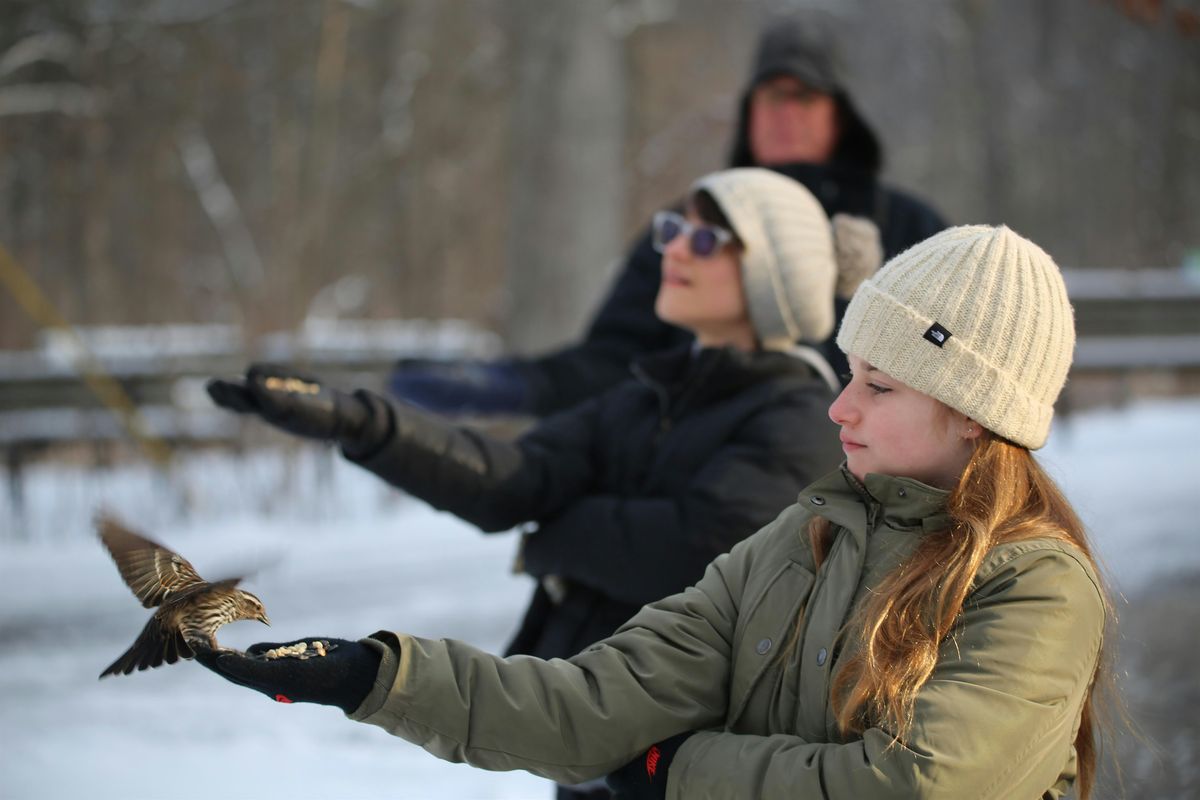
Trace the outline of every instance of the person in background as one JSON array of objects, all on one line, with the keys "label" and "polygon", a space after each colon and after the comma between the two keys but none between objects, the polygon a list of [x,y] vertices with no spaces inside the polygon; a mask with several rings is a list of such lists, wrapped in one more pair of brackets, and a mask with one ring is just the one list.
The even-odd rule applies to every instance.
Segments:
[{"label": "person in background", "polygon": [[[729,158],[730,167],[765,166],[801,182],[817,197],[828,215],[847,214],[872,219],[879,229],[886,259],[946,227],[940,215],[921,200],[883,184],[878,177],[884,161],[881,143],[849,94],[834,41],[827,28],[795,17],[770,22],[760,37],[749,80],[739,102],[736,131]],[[643,232],[626,256],[624,266],[580,342],[538,357],[467,360],[403,359],[388,378],[391,394],[431,411],[448,414],[507,414],[544,416],[569,407],[629,377],[629,363],[638,356],[692,340],[691,332],[655,315],[654,306],[660,282],[660,254],[654,249],[650,230]],[[847,371],[843,356],[830,339],[819,348],[838,374]]]},{"label": "person in background", "polygon": [[1084,529],[1069,503],[1029,451],[1043,446],[1072,357],[1075,327],[1061,274],[1047,253],[1005,227],[969,226],[949,229],[893,259],[853,295],[838,337],[854,375],[827,413],[842,431],[843,467],[818,480],[772,523],[715,560],[694,587],[644,608],[612,636],[568,660],[497,657],[461,643],[382,631],[359,641],[340,640],[330,658],[282,664],[240,654],[202,653],[202,663],[228,679],[274,697],[336,705],[354,720],[376,725],[443,758],[495,770],[522,769],[568,783],[606,774],[621,798],[824,798],[828,800],[929,797],[1090,798],[1098,753],[1095,688],[1112,674],[1102,653],[1109,605]]},{"label": "person in background", "polygon": [[[822,341],[833,327],[835,291],[849,292],[881,263],[877,232],[868,220],[828,219],[816,199],[801,184],[765,169],[745,168],[711,174],[694,184],[685,216],[668,211],[654,217],[654,242],[663,253],[663,278],[656,305],[659,316],[693,333],[695,341],[636,361],[635,377],[603,394],[541,423],[514,443],[493,439],[407,405],[363,392],[348,396],[286,371],[252,367],[243,382],[215,381],[210,390],[218,404],[255,414],[295,434],[338,440],[348,458],[398,487],[491,532],[533,522],[535,530],[523,537],[521,568],[537,579],[534,596],[508,652],[565,659],[610,634],[643,606],[695,583],[711,560],[775,517],[807,483],[837,465],[841,455],[835,428],[824,414],[838,381],[817,351],[793,343]],[[560,787],[559,798],[608,797],[607,787]]]}]

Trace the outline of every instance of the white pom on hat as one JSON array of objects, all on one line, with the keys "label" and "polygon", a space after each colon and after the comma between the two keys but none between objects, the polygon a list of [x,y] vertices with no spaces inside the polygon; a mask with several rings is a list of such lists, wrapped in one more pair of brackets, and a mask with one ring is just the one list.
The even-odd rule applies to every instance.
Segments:
[{"label": "white pom on hat", "polygon": [[835,290],[837,297],[849,300],[860,284],[877,271],[883,262],[883,250],[879,228],[871,219],[839,213],[833,216],[832,221],[834,236],[835,252],[839,270]]},{"label": "white pom on hat", "polygon": [[1048,435],[1054,403],[1066,381],[1075,343],[1073,314],[1060,272],[1049,254],[1006,227],[962,226],[943,231],[895,257],[857,290],[846,312],[837,339],[839,347],[898,380],[955,408],[991,431],[1033,450],[1043,446]]}]

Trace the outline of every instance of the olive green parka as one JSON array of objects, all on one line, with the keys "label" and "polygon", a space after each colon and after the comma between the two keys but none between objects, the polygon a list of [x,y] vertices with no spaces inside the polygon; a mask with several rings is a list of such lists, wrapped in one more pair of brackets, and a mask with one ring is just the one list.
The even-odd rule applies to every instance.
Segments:
[{"label": "olive green parka", "polygon": [[[776,521],[713,562],[697,586],[644,608],[615,634],[569,660],[496,657],[461,643],[382,632],[368,639],[383,655],[375,688],[350,718],[377,725],[444,758],[494,770],[523,769],[566,784],[605,775],[671,735],[694,730],[670,763],[668,798],[1057,798],[1070,789],[1075,777],[1074,742],[1084,697],[1095,671],[1106,615],[1098,581],[1086,558],[1070,545],[1049,536],[1000,545],[987,556],[971,588],[957,632],[942,645],[936,670],[919,692],[912,727],[902,742],[890,746],[892,733],[875,727],[849,739],[838,734],[830,704],[831,678],[859,641],[839,634],[869,590],[910,554],[925,533],[946,529],[945,493],[913,480],[868,474],[864,486],[840,470],[810,486]],[[805,527],[814,514],[836,525],[830,554],[817,570]]]}]

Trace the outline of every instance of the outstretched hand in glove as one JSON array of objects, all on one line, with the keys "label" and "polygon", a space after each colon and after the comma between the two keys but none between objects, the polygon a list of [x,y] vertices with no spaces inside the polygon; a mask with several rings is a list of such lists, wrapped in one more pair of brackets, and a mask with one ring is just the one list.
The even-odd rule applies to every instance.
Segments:
[{"label": "outstretched hand in glove", "polygon": [[373,687],[381,658],[377,651],[359,642],[327,637],[314,637],[287,643],[261,643],[253,645],[245,652],[197,648],[195,660],[231,682],[255,690],[281,703],[312,703],[335,706],[348,714],[359,707]]},{"label": "outstretched hand in glove", "polygon": [[360,390],[352,395],[323,385],[316,379],[279,366],[255,364],[250,366],[242,380],[212,379],[206,386],[209,395],[217,405],[239,413],[255,414],[276,427],[300,437],[338,442],[348,450],[361,451],[368,449],[385,438],[391,423],[386,403],[368,392]]}]

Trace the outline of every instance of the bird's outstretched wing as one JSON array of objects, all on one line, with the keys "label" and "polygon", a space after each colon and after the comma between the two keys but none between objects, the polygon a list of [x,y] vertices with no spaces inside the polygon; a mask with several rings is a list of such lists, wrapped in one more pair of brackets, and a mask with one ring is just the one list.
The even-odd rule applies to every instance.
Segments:
[{"label": "bird's outstretched wing", "polygon": [[186,559],[174,552],[130,530],[108,514],[99,514],[96,519],[96,526],[99,537],[112,556],[123,579],[146,608],[153,608],[174,597],[193,591],[206,583]]}]

